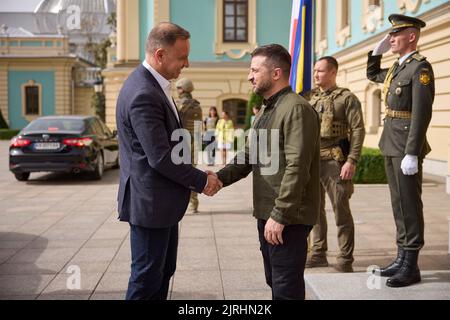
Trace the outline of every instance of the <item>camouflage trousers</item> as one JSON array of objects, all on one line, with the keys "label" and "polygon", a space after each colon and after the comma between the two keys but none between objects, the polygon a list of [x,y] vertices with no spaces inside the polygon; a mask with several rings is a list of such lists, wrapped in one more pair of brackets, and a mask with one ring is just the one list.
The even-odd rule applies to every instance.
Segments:
[{"label": "camouflage trousers", "polygon": [[337,256],[337,264],[351,264],[354,260],[353,256],[354,246],[354,223],[350,208],[349,201],[353,193],[354,189],[352,181],[345,181],[340,178],[340,175],[343,164],[334,160],[322,160],[320,169],[321,193],[321,199],[319,219],[312,231],[312,256],[321,257],[325,257],[328,249],[327,236],[327,221],[325,207],[326,193],[328,194],[334,212],[337,229],[338,243],[340,252]]},{"label": "camouflage trousers", "polygon": [[[188,209],[191,210],[197,211],[198,210],[199,202],[198,197],[198,193],[191,191],[189,203],[189,205]],[[198,165],[194,164],[192,165],[195,167]],[[193,159],[193,158],[194,157],[190,158]]]}]

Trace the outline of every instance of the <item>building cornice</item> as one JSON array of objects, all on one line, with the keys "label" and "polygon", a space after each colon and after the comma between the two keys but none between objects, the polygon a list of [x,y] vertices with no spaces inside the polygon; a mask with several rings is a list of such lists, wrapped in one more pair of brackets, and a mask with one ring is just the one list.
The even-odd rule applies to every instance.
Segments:
[{"label": "building cornice", "polygon": [[[448,28],[450,25],[450,21],[448,18],[450,6],[450,2],[442,5],[427,12],[422,15],[418,16],[418,18],[422,19],[428,23],[427,27],[422,31],[422,35],[425,35],[435,31],[435,29]],[[339,63],[347,63],[353,60],[358,57],[365,55],[371,50],[371,46],[375,43],[379,41],[386,35],[387,31],[375,35],[368,38],[362,42],[335,53],[333,56],[341,61]],[[385,56],[388,57],[392,57],[392,60],[394,55],[390,53]],[[419,44],[419,49],[425,45],[424,43]]]}]

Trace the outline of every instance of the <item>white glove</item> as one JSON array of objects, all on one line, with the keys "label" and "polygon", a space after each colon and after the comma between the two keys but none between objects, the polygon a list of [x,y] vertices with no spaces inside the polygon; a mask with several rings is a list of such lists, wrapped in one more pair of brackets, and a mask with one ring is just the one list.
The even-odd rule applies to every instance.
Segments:
[{"label": "white glove", "polygon": [[372,56],[376,56],[381,55],[387,52],[391,49],[390,38],[391,36],[388,34],[378,43],[373,51]]},{"label": "white glove", "polygon": [[401,166],[402,171],[404,175],[409,176],[411,176],[416,174],[419,172],[418,167],[418,156],[406,155],[402,161]]}]

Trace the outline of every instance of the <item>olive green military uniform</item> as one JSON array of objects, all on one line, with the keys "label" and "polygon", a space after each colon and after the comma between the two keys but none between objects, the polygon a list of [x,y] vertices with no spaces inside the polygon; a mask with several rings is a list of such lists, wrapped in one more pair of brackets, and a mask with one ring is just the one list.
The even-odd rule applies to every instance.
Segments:
[{"label": "olive green military uniform", "polygon": [[342,265],[351,265],[353,261],[354,241],[354,224],[349,204],[353,191],[352,180],[342,180],[340,176],[343,165],[347,162],[356,164],[361,154],[365,133],[361,104],[357,97],[347,89],[335,86],[327,91],[323,91],[318,88],[306,94],[306,97],[319,114],[321,119],[321,163],[320,170],[321,192],[320,213],[318,222],[313,229],[313,244],[311,258],[325,258],[328,247],[327,242],[327,224],[325,206],[325,192],[329,195],[334,212],[337,228],[340,253],[337,257],[337,264]]},{"label": "olive green military uniform", "polygon": [[[183,128],[189,131],[191,138],[191,162],[194,167],[197,164],[196,157],[198,153],[196,152],[195,147],[199,148],[201,145],[201,136],[197,139],[200,143],[198,147],[194,143],[194,134],[201,135],[202,129],[202,109],[199,102],[195,98],[194,100],[190,93],[184,92],[179,97],[180,99],[179,104],[181,108],[179,109],[180,118]],[[191,210],[197,211],[199,202],[198,201],[198,194],[195,192],[191,192],[190,201],[189,205]]]},{"label": "olive green military uniform", "polygon": [[[384,127],[379,146],[385,158],[385,164],[391,196],[391,200],[397,231],[397,246],[405,250],[420,250],[424,244],[424,231],[423,204],[421,199],[422,187],[422,163],[424,158],[431,150],[426,138],[426,132],[431,119],[435,91],[433,70],[426,58],[418,53],[414,53],[399,66],[397,61],[390,69],[384,69],[380,67],[382,56],[373,56],[370,51],[367,66],[367,75],[370,80],[380,83],[385,83],[386,116],[384,120]],[[401,163],[406,154],[419,157],[419,173],[413,176],[405,176],[401,169]]]},{"label": "olive green military uniform", "polygon": [[[297,95],[288,87],[280,92],[263,106],[253,125],[258,135],[261,130],[267,130],[267,137],[268,157],[277,156],[279,167],[274,174],[263,174],[262,169],[271,165],[250,164],[250,152],[248,143],[244,154],[238,154],[231,163],[218,172],[219,179],[227,186],[244,178],[253,171],[253,201],[255,218],[265,220],[272,218],[276,221],[286,226],[295,224],[314,225],[317,220],[319,209],[319,155],[320,148],[319,121],[317,114],[303,98]],[[271,150],[271,137],[270,130],[277,130],[279,134],[278,150]]]}]

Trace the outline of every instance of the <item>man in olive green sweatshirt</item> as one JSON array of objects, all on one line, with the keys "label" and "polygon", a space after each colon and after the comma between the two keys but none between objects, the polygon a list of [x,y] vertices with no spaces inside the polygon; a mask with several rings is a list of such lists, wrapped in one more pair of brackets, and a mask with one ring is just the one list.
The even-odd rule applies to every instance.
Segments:
[{"label": "man in olive green sweatshirt", "polygon": [[[307,238],[318,217],[320,200],[319,178],[320,154],[320,126],[318,114],[304,98],[294,93],[289,85],[291,58],[287,50],[279,45],[274,44],[257,48],[252,54],[251,68],[248,79],[252,84],[254,92],[264,97],[263,106],[252,126],[253,137],[249,139],[257,142],[247,144],[245,150],[236,156],[233,161],[217,173],[224,186],[228,186],[253,173],[253,193],[254,215],[257,220],[260,244],[263,257],[267,285],[271,286],[273,299],[280,300],[305,299],[304,271],[307,252]],[[255,157],[255,145],[259,145],[260,149]],[[267,155],[270,161],[265,161],[261,154]],[[272,170],[275,163],[279,170]],[[261,137],[267,133],[267,140]],[[261,145],[261,141],[268,142]]]}]

